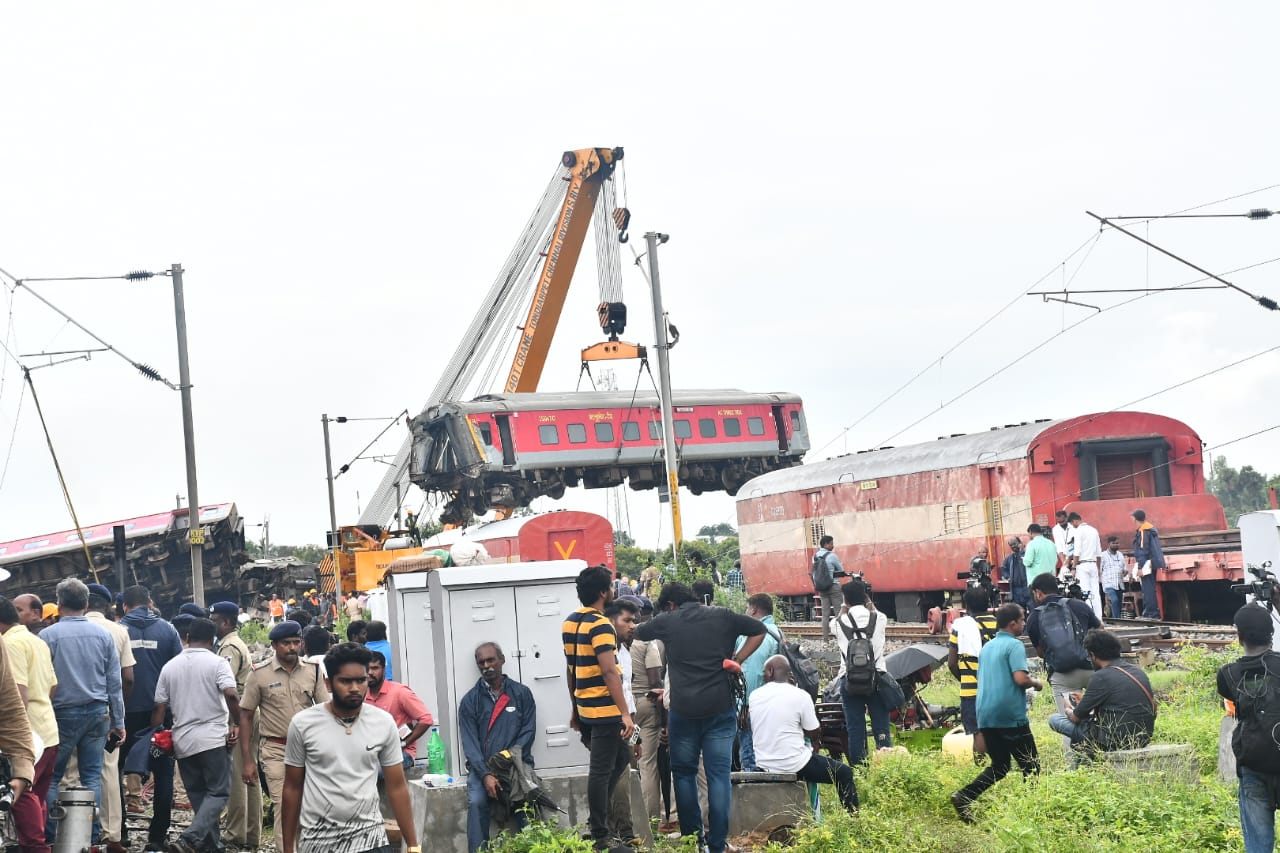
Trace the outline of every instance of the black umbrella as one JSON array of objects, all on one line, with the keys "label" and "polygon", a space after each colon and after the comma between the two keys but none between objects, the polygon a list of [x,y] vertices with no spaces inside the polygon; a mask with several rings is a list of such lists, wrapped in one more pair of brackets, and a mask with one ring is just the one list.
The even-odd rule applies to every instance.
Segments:
[{"label": "black umbrella", "polygon": [[890,676],[899,681],[907,678],[917,672],[926,668],[931,672],[939,667],[948,657],[948,647],[930,643],[916,643],[889,653],[885,659],[886,669]]},{"label": "black umbrella", "polygon": [[565,813],[545,791],[542,780],[531,768],[526,768],[518,751],[504,750],[489,758],[489,771],[498,779],[499,789],[498,804],[506,809],[508,814],[513,814],[523,808],[528,807],[538,811],[545,809]]}]

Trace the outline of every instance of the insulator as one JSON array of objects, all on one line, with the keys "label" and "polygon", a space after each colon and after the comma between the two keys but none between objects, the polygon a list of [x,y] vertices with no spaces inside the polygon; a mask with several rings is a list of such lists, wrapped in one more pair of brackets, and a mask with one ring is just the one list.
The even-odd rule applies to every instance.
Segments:
[{"label": "insulator", "polygon": [[143,270],[136,270],[128,273],[123,277],[129,281],[137,281],[146,280],[152,278],[155,274],[151,272]]},{"label": "insulator", "polygon": [[163,381],[162,377],[156,369],[144,363],[135,363],[134,366],[142,376],[155,381]]}]

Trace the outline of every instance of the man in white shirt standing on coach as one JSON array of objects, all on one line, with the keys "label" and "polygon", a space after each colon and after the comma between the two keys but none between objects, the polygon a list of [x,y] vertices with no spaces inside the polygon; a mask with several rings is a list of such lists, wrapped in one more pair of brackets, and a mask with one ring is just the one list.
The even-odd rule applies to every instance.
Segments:
[{"label": "man in white shirt standing on coach", "polygon": [[1074,529],[1074,548],[1071,560],[1071,565],[1081,589],[1089,593],[1088,602],[1100,622],[1103,614],[1100,588],[1099,561],[1102,551],[1100,537],[1096,528],[1083,521],[1080,513],[1072,512],[1067,519]]}]

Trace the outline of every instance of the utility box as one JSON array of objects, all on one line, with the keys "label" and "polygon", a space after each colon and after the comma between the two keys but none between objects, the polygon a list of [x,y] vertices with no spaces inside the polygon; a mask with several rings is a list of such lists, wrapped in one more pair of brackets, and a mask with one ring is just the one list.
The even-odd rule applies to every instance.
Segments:
[{"label": "utility box", "polygon": [[459,780],[467,774],[457,726],[457,710],[462,697],[480,680],[473,653],[481,643],[496,642],[505,654],[504,674],[532,690],[537,709],[536,738],[532,749],[538,771],[557,769],[586,771],[590,758],[578,735],[570,727],[571,707],[566,685],[566,667],[560,626],[566,617],[579,607],[574,580],[587,565],[585,560],[554,561],[451,567],[388,577],[388,592],[395,672],[423,698],[439,725],[447,747],[450,773]]},{"label": "utility box", "polygon": [[[427,583],[428,571],[409,574],[388,575],[385,590],[378,590],[385,615],[380,617],[375,610],[373,618],[381,618],[387,622],[392,654],[391,662],[396,680],[407,685],[424,701],[435,720],[441,719],[437,709],[434,646],[432,631],[432,614]],[[374,594],[370,593],[371,607]]]}]

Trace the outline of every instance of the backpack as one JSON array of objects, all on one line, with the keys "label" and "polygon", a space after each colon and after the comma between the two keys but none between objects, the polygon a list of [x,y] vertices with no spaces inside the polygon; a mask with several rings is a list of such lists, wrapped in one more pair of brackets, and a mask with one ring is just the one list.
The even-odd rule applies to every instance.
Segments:
[{"label": "backpack", "polygon": [[810,575],[815,592],[824,593],[830,590],[834,584],[834,578],[826,558],[827,552],[819,552],[814,554]]},{"label": "backpack", "polygon": [[1232,740],[1233,750],[1240,765],[1260,773],[1280,774],[1280,654],[1267,652],[1256,663],[1242,667],[1237,664],[1228,665],[1228,677],[1235,682],[1237,695],[1236,704],[1237,725]]},{"label": "backpack", "polygon": [[1069,607],[1065,598],[1059,598],[1036,607],[1036,612],[1040,613],[1039,626],[1044,660],[1050,672],[1068,672],[1080,669],[1092,669],[1092,664],[1083,642],[1086,631]]},{"label": "backpack", "polygon": [[774,638],[778,645],[778,653],[785,657],[789,663],[796,686],[803,690],[816,699],[820,689],[820,676],[814,663],[803,650],[797,642],[787,642],[779,629],[776,635],[766,625],[766,632]]},{"label": "backpack", "polygon": [[846,669],[845,682],[845,689],[850,695],[861,696],[871,696],[876,692],[877,684],[876,660],[871,638],[873,634],[878,613],[871,611],[866,629],[859,629],[850,610],[849,615],[852,628],[847,628],[842,621],[837,622],[848,640],[845,656]]}]

